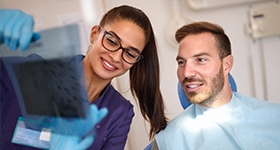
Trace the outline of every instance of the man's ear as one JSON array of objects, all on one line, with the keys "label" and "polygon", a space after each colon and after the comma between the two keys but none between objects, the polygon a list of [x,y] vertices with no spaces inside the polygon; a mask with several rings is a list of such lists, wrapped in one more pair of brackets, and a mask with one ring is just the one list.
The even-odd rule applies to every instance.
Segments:
[{"label": "man's ear", "polygon": [[98,31],[99,27],[96,25],[92,27],[90,37],[90,41],[92,44],[97,37],[98,33]]},{"label": "man's ear", "polygon": [[233,65],[234,59],[232,55],[230,55],[226,56],[223,60],[223,65],[224,73],[227,74],[229,73]]}]

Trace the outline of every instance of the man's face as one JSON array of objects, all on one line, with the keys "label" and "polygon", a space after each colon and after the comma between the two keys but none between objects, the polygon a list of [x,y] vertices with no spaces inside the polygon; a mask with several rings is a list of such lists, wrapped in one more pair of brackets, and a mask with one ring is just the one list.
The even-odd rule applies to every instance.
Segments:
[{"label": "man's face", "polygon": [[176,59],[178,64],[177,74],[186,96],[189,101],[194,104],[201,104],[202,106],[206,106],[211,105],[212,102],[219,98],[220,91],[224,88],[224,73],[222,61],[220,60],[219,55],[214,36],[210,33],[200,33],[202,34],[190,35],[186,36],[180,43],[178,55]]}]

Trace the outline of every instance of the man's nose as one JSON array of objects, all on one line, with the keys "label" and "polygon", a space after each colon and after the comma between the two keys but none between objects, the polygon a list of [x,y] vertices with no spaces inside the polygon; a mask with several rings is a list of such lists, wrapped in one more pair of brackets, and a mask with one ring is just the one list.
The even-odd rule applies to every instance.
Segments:
[{"label": "man's nose", "polygon": [[191,78],[195,76],[196,74],[195,68],[194,64],[188,63],[186,63],[184,70],[184,74],[185,78]]}]

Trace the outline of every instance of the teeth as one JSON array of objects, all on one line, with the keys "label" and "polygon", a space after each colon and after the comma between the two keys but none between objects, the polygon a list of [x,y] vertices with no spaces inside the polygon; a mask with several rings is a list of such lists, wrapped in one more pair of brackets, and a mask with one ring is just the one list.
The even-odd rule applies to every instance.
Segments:
[{"label": "teeth", "polygon": [[199,86],[200,85],[188,85],[189,88],[195,88]]},{"label": "teeth", "polygon": [[113,68],[114,68],[114,67],[110,65],[110,64],[103,60],[103,61],[108,67]]}]

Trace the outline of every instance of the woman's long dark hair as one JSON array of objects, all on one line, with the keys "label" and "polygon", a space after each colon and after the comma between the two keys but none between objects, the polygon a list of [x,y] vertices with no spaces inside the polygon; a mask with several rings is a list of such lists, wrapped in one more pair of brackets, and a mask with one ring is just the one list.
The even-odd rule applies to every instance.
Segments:
[{"label": "woman's long dark hair", "polygon": [[124,20],[130,21],[136,24],[143,29],[145,34],[146,44],[144,49],[141,54],[145,57],[130,68],[130,89],[134,97],[136,95],[140,106],[141,112],[144,118],[149,121],[151,126],[149,134],[150,139],[154,137],[155,134],[166,127],[167,123],[167,119],[164,113],[164,104],[162,96],[160,90],[159,67],[159,63],[156,43],[153,30],[150,22],[147,16],[141,10],[127,5],[123,5],[112,9],[104,15],[100,23],[101,26],[119,21]]}]

